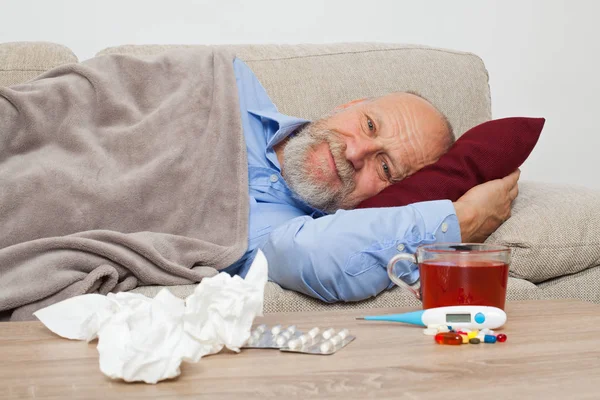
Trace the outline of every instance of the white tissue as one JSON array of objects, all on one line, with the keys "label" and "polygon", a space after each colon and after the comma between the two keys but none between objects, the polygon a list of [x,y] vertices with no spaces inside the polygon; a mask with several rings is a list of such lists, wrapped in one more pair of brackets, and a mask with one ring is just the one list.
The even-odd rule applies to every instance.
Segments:
[{"label": "white tissue", "polygon": [[179,376],[181,361],[198,362],[202,356],[219,352],[224,347],[237,352],[250,336],[250,329],[255,316],[262,315],[264,288],[267,281],[267,261],[260,249],[245,279],[223,273],[210,278],[204,278],[192,294],[183,301],[171,294],[167,289],[162,289],[154,299],[139,294],[122,292],[105,296],[90,294],[74,297],[40,310],[33,314],[49,329],[64,338],[90,341],[97,337],[100,367],[104,374],[114,379],[122,379],[129,382],[140,381],[151,383]]}]

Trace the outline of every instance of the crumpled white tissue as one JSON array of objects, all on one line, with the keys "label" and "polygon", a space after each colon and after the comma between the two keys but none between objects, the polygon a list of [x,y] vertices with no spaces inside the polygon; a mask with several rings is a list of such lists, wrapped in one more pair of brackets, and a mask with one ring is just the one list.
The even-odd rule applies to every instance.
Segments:
[{"label": "crumpled white tissue", "polygon": [[203,356],[220,352],[224,347],[237,352],[250,336],[251,325],[256,315],[262,315],[264,294],[268,268],[267,261],[260,249],[245,279],[223,273],[202,280],[192,295],[183,300],[176,297],[166,289],[162,289],[154,299],[138,294],[125,292],[107,295],[89,294],[71,298],[37,311],[33,314],[50,330],[64,338],[91,341],[97,337],[100,367],[101,371],[110,378],[151,383],[179,376],[181,361],[198,362]]}]

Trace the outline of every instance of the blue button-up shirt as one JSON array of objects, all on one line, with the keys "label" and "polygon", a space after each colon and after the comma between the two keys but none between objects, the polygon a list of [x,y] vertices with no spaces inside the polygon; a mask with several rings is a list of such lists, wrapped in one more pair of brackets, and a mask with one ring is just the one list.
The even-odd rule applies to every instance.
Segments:
[{"label": "blue button-up shirt", "polygon": [[[328,302],[341,301],[357,301],[376,295],[392,285],[386,273],[387,261],[399,252],[413,252],[421,244],[440,242],[460,242],[460,228],[452,203],[448,200],[424,202],[402,207],[348,210],[339,210],[334,214],[328,215],[295,198],[281,175],[281,169],[273,147],[308,121],[279,113],[253,72],[241,60],[235,59],[234,65],[248,158],[249,198],[250,209],[247,252],[240,260],[224,271],[245,276],[258,248],[264,252],[269,264],[269,279],[282,286]],[[418,281],[418,269],[414,264],[401,261],[396,266],[397,275],[409,284]]]}]

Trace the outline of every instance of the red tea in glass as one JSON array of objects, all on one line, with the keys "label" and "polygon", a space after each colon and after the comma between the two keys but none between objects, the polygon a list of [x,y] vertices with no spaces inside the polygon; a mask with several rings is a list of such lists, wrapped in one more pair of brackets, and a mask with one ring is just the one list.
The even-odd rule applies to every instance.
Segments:
[{"label": "red tea in glass", "polygon": [[465,261],[457,264],[441,261],[422,262],[419,267],[420,273],[421,300],[425,309],[454,305],[480,305],[493,306],[504,310],[505,302],[509,265],[499,261]]},{"label": "red tea in glass", "polygon": [[[388,268],[388,274],[394,283],[409,290],[422,301],[424,309],[447,306],[464,305],[476,305],[491,306],[504,309],[510,259],[510,249],[504,246],[477,244],[450,243],[420,246],[414,255],[410,254],[400,254],[391,259]],[[420,273],[420,288],[416,290],[409,286],[398,278],[393,272],[394,265],[401,260],[406,260],[418,265]]]}]

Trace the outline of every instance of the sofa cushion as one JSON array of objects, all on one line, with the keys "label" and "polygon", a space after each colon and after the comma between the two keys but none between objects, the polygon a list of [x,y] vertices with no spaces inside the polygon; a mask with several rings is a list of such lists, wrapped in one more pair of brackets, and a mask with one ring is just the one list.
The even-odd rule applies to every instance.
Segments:
[{"label": "sofa cushion", "polygon": [[541,299],[554,299],[558,298],[571,299],[578,299],[595,303],[600,305],[600,265],[595,267],[586,269],[578,273],[557,278],[546,281],[537,286],[540,292]]},{"label": "sofa cushion", "polygon": [[358,208],[403,206],[418,202],[445,199],[455,201],[476,185],[492,180],[503,178],[520,167],[530,154],[538,140],[545,121],[543,118],[529,118],[516,117],[488,121],[471,129],[458,139],[448,152],[435,163],[420,170],[399,182],[388,187],[378,194],[362,202]]},{"label": "sofa cushion", "polygon": [[537,283],[564,275],[577,273],[591,267],[600,265],[600,192],[573,186],[524,182],[519,185],[520,191],[513,208],[512,215],[486,242],[509,246],[512,250],[512,260],[510,268],[510,275]]},{"label": "sofa cushion", "polygon": [[[309,119],[315,119],[333,110],[336,106],[358,98],[377,96],[396,91],[412,90],[417,92],[429,100],[446,115],[457,136],[471,128],[491,118],[490,97],[487,72],[481,59],[474,54],[442,49],[396,44],[368,43],[350,43],[344,44],[310,45],[235,45],[227,46],[249,65],[281,112]],[[116,54],[151,55],[172,48],[189,46],[143,45],[128,45],[105,49],[98,54]]]},{"label": "sofa cushion", "polygon": [[[420,307],[421,303],[408,292],[399,288],[394,288],[387,290],[375,297],[363,301],[344,303],[326,303],[293,291],[284,289],[272,281],[266,283],[264,298],[264,313],[280,312],[321,311],[331,310],[380,308],[397,307]],[[523,280],[509,277],[508,281],[507,300],[519,300],[538,299],[540,295],[533,283]],[[185,298],[193,292],[196,285],[167,286],[174,295],[180,298]],[[152,298],[164,287],[160,286],[146,286],[135,288],[132,292],[139,293]]]},{"label": "sofa cushion", "polygon": [[77,58],[71,50],[64,46],[58,44],[43,42],[10,42],[8,43],[0,43],[0,86],[8,86],[28,81],[48,70],[60,65],[79,62]]}]

